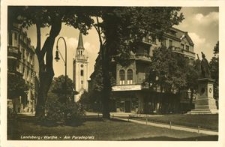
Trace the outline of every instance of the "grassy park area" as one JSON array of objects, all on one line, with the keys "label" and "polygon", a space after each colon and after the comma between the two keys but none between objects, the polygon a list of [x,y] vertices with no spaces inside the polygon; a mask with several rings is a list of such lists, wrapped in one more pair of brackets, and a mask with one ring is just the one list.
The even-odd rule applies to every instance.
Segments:
[{"label": "grassy park area", "polygon": [[160,115],[142,116],[144,115],[140,116],[142,117],[134,116],[130,118],[140,120],[146,121],[146,116],[147,118],[147,120],[151,122],[165,123],[168,124],[171,122],[172,125],[180,125],[189,127],[193,128],[197,128],[199,127],[203,129],[207,129],[215,131],[218,131],[218,115],[216,114],[207,114],[195,115],[185,114],[187,115],[179,114],[175,114],[177,115],[172,114],[170,115]]},{"label": "grassy park area", "polygon": [[108,120],[104,120],[95,116],[87,116],[84,123],[79,126],[65,126],[61,125],[55,126],[50,126],[40,125],[37,121],[34,116],[29,116],[19,115],[17,118],[8,120],[8,140],[34,140],[38,139],[43,140],[98,140],[119,141],[136,140],[151,141],[149,140],[156,141],[184,141],[186,140],[191,141],[212,140],[210,141],[218,140],[218,136],[209,136],[201,134],[174,130],[143,125],[130,122],[122,121],[114,119]]}]

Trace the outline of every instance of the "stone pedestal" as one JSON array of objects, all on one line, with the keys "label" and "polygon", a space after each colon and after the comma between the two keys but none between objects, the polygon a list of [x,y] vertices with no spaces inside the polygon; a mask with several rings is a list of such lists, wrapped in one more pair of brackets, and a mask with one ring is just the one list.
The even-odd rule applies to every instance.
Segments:
[{"label": "stone pedestal", "polygon": [[187,113],[190,114],[217,114],[218,112],[218,110],[216,106],[216,102],[214,98],[213,97],[213,86],[214,80],[210,78],[203,78],[198,80],[198,91],[199,95],[196,100],[195,103],[195,109],[194,109]]}]

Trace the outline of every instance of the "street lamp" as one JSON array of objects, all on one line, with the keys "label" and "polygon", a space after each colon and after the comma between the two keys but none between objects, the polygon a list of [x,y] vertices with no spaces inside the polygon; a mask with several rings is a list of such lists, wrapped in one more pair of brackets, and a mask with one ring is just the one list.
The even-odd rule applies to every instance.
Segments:
[{"label": "street lamp", "polygon": [[[67,79],[66,81],[67,73],[67,47],[65,39],[63,37],[59,37],[57,41],[56,51],[56,55],[55,59],[57,63],[60,59],[59,57],[59,53],[61,57],[65,64],[64,63],[65,67],[65,102],[67,98]],[[59,50],[58,45],[58,43],[60,39],[63,39],[65,46],[65,61],[62,55]]]}]

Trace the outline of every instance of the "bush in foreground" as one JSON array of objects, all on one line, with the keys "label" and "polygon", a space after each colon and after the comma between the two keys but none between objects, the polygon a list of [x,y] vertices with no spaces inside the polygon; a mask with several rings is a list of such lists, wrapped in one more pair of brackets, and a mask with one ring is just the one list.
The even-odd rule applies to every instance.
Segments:
[{"label": "bush in foreground", "polygon": [[61,103],[57,98],[53,97],[51,99],[50,97],[46,104],[46,115],[43,121],[53,125],[61,124],[66,125],[79,125],[83,123],[84,119],[85,113],[81,106],[81,105],[72,101],[69,101],[65,103]]}]

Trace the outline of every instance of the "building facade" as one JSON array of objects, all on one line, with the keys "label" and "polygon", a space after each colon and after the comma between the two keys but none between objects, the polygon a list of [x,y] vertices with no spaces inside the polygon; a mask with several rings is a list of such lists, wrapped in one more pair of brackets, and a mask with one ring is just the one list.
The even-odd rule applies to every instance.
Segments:
[{"label": "building facade", "polygon": [[79,93],[74,96],[74,100],[75,102],[79,101],[79,100],[81,96],[84,92],[84,91],[88,91],[88,58],[87,53],[83,45],[83,40],[82,33],[80,33],[79,36],[78,46],[76,52],[75,56],[73,60],[73,74],[74,90]]},{"label": "building facade", "polygon": [[[187,32],[182,31],[175,28],[171,28],[168,32],[164,34],[162,42],[157,39],[153,40],[151,36],[147,36],[143,38],[142,42],[136,52],[136,53],[131,52],[131,63],[128,67],[124,67],[118,64],[115,65],[116,75],[115,73],[116,79],[116,86],[112,86],[112,96],[115,101],[116,111],[128,112],[145,113],[173,113],[181,111],[180,104],[181,95],[174,93],[164,93],[160,92],[160,88],[153,91],[149,91],[148,85],[142,85],[146,79],[148,75],[148,68],[151,62],[151,58],[153,55],[153,51],[162,45],[162,44],[168,48],[172,48],[172,51],[181,54],[185,57],[190,59],[190,61],[194,61],[195,57],[194,49],[194,45],[192,41]],[[186,95],[182,96],[185,97]]]},{"label": "building facade", "polygon": [[[153,40],[151,36],[147,36],[143,39],[135,53],[131,51],[130,54],[130,62],[129,66],[123,66],[113,61],[111,67],[113,76],[116,80],[116,84],[112,88],[112,92],[111,99],[112,99],[111,106],[115,107],[110,109],[113,111],[122,112],[148,113],[175,113],[181,111],[180,98],[183,95],[179,95],[175,93],[162,93],[159,87],[153,91],[149,91],[149,85],[143,85],[149,75],[148,67],[149,67],[151,62],[151,58],[153,55],[153,51],[163,45],[168,48],[172,48],[172,51],[181,54],[185,57],[190,59],[191,61],[195,59],[194,46],[192,41],[187,32],[182,31],[174,28],[171,28],[169,32],[164,35],[162,42],[157,39]],[[183,97],[187,96],[185,95]]]},{"label": "building facade", "polygon": [[35,50],[33,46],[31,44],[31,39],[27,37],[27,33],[21,30],[18,24],[13,24],[11,28],[8,32],[8,74],[16,74],[22,76],[22,77],[25,81],[28,87],[28,91],[24,91],[24,94],[16,98],[12,98],[8,97],[9,102],[11,101],[13,104],[17,113],[28,112],[35,112],[36,98],[37,93],[36,88],[36,84],[37,80],[35,68],[37,66],[35,58]]},{"label": "building facade", "polygon": [[164,42],[166,46],[167,47],[171,47],[174,53],[175,52],[184,55],[184,57],[185,57],[191,60],[191,61],[195,60],[194,45],[193,41],[192,40],[188,34],[188,32],[185,32],[181,30],[175,28],[171,28],[169,32],[164,35]]}]

